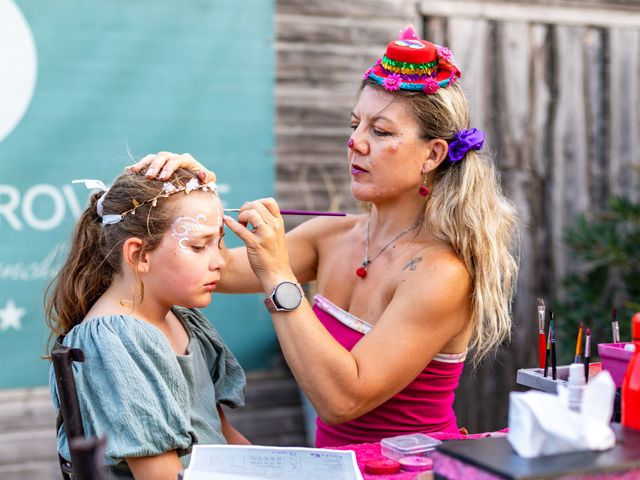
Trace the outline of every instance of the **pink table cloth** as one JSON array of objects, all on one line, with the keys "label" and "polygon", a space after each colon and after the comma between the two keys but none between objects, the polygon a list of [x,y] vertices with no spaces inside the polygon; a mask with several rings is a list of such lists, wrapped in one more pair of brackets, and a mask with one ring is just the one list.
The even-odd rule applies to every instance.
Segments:
[{"label": "pink table cloth", "polygon": [[[386,458],[381,455],[381,446],[379,442],[375,443],[355,444],[338,447],[331,447],[332,449],[347,450],[354,450],[357,462],[365,480],[414,480],[421,472],[402,472],[391,475],[375,475],[364,473],[364,465],[367,461],[383,459]],[[428,434],[428,435],[439,440],[450,440],[477,439],[489,437],[492,433],[471,434],[467,435],[437,432]],[[483,480],[483,477],[467,477],[470,478],[476,478],[479,480]],[[492,480],[497,477],[490,476],[485,478]],[[500,433],[505,431],[495,433]]]},{"label": "pink table cloth", "polygon": [[[364,472],[364,465],[367,461],[385,459],[381,454],[381,444],[377,443],[354,444],[331,448],[342,450],[354,450],[358,466],[365,480],[414,480],[421,472],[402,472],[391,475],[372,475]],[[434,452],[432,458],[434,459],[435,471],[451,480],[465,480],[469,479],[480,480],[501,480],[502,477],[490,474],[447,456]],[[564,479],[579,480],[640,480],[640,469],[621,473],[614,473],[597,475],[561,477]],[[436,432],[427,435],[440,440],[452,440],[477,439],[506,434],[507,428],[498,432],[483,433],[466,435]]]}]

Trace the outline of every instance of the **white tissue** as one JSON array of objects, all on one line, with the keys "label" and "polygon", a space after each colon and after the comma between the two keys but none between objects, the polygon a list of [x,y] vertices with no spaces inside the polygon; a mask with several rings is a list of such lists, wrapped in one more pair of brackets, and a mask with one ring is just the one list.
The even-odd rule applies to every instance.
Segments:
[{"label": "white tissue", "polygon": [[575,451],[594,450],[605,450],[614,446],[616,437],[609,425],[612,413],[615,393],[615,385],[608,371],[603,371],[589,381],[584,390],[580,412],[570,411],[568,403],[568,393],[565,386],[558,386],[559,395],[536,391],[530,391],[522,393],[514,392],[510,393],[508,440],[516,452],[522,457],[529,458]]}]

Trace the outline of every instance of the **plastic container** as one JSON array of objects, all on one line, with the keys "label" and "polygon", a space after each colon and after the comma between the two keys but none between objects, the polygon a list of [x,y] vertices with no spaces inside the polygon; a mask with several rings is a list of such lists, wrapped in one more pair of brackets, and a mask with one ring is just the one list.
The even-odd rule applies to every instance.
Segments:
[{"label": "plastic container", "polygon": [[621,387],[628,364],[633,354],[633,352],[629,350],[625,350],[625,346],[631,344],[631,342],[624,342],[622,343],[604,343],[598,344],[598,353],[601,359],[602,367],[605,370],[609,371],[615,383],[616,387]]},{"label": "plastic container", "polygon": [[582,397],[585,386],[584,364],[580,363],[574,363],[570,365],[569,371],[568,384],[569,404],[569,408],[574,411],[580,412],[581,409]]},{"label": "plastic container", "polygon": [[624,379],[622,387],[621,408],[622,425],[626,427],[635,429],[640,431],[640,312],[633,315],[632,320],[632,336],[635,347],[635,351],[629,363]]},{"label": "plastic container", "polygon": [[383,456],[395,460],[410,456],[430,456],[437,446],[441,444],[442,442],[427,435],[419,433],[385,438],[381,440],[381,452]]}]

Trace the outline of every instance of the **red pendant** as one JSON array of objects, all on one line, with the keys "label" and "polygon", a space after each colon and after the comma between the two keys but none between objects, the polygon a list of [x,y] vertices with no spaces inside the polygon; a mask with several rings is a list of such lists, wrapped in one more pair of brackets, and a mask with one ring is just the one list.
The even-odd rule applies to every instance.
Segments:
[{"label": "red pendant", "polygon": [[365,268],[363,267],[359,267],[356,271],[356,275],[361,278],[365,278],[367,274],[367,272]]}]

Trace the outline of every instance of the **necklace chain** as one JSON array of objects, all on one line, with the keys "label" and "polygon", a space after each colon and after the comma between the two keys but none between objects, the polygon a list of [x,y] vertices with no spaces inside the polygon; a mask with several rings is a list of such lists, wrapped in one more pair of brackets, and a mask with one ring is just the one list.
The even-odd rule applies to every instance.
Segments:
[{"label": "necklace chain", "polygon": [[397,240],[412,230],[419,225],[420,221],[419,220],[405,229],[403,230],[388,242],[371,258],[369,258],[368,251],[369,244],[370,222],[370,216],[367,223],[367,227],[365,241],[365,253],[363,261],[360,267],[365,269],[370,264],[387,248]]}]

